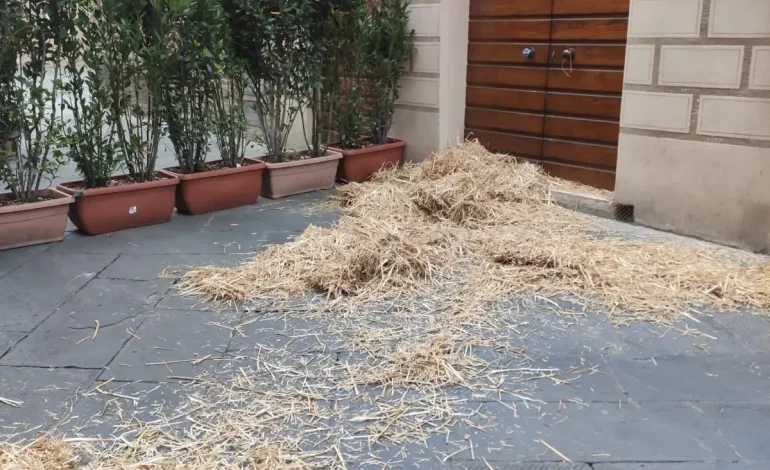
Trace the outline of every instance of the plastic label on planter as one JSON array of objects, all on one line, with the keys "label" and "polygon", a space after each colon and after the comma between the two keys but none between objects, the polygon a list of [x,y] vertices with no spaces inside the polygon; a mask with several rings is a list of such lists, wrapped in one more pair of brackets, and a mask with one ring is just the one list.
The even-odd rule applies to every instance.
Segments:
[{"label": "plastic label on planter", "polygon": [[130,206],[128,211],[129,215],[132,215],[136,213],[137,211],[137,210],[136,206]]}]

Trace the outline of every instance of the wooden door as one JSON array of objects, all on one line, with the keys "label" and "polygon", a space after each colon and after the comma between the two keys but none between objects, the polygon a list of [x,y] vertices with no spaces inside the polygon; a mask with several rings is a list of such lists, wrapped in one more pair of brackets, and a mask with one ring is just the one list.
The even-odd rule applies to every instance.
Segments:
[{"label": "wooden door", "polygon": [[[471,0],[470,12],[466,114],[466,133],[477,138],[489,148],[537,161],[551,174],[608,189],[614,189],[621,94],[629,0]],[[525,48],[534,49],[534,55],[525,58]]]},{"label": "wooden door", "polygon": [[[493,149],[513,153],[522,157],[539,158],[542,153],[542,140],[547,91],[548,53],[551,25],[551,0],[470,0],[470,13],[466,110],[466,131]],[[525,58],[521,52],[528,47],[535,51],[530,58]]]}]

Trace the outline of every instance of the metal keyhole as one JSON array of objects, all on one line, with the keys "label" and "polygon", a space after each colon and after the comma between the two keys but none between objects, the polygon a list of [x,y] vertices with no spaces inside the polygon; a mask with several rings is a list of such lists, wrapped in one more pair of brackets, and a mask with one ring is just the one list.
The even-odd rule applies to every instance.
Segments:
[{"label": "metal keyhole", "polygon": [[522,56],[526,59],[530,59],[534,58],[535,53],[535,49],[532,47],[525,47],[522,51]]}]

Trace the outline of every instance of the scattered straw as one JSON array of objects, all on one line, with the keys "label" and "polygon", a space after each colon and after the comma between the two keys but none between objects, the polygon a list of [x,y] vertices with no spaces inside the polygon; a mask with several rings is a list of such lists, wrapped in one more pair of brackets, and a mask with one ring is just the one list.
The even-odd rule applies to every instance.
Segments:
[{"label": "scattered straw", "polygon": [[543,439],[541,438],[542,439],[538,439],[538,440],[541,444],[561,458],[563,461],[572,463],[572,460],[551,445]]}]

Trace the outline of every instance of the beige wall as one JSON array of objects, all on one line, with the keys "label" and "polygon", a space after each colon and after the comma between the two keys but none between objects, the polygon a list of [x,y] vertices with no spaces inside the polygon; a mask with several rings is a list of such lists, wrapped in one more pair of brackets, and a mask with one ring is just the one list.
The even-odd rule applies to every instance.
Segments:
[{"label": "beige wall", "polygon": [[413,0],[410,6],[411,22],[410,27],[415,30],[415,53],[401,84],[401,90],[391,135],[407,140],[406,157],[408,161],[420,161],[431,154],[457,142],[463,135],[469,4],[469,0]]},{"label": "beige wall", "polygon": [[616,201],[634,205],[637,221],[648,225],[756,250],[770,250],[770,0],[632,0],[629,26],[616,187]]}]

